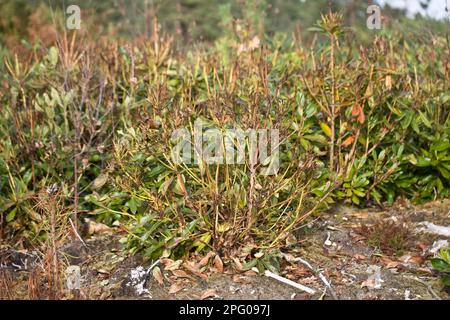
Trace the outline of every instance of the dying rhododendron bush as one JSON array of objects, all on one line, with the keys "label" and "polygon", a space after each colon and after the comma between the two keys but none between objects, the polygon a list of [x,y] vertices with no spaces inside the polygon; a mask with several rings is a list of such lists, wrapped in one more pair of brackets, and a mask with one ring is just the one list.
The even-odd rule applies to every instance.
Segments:
[{"label": "dying rhododendron bush", "polygon": [[[226,294],[211,288],[183,296],[193,278],[207,280],[215,274],[228,275],[235,285],[245,285],[254,276],[293,290],[291,298],[300,293],[310,298],[343,298],[370,299],[383,285],[384,270],[400,269],[428,274],[437,286],[415,283],[432,298],[443,296],[449,283],[448,215],[450,190],[450,49],[447,16],[436,11],[445,2],[432,1],[419,7],[393,8],[381,1],[300,1],[254,0],[242,1],[72,1],[68,3],[0,1],[0,299],[105,299],[133,295],[168,299],[179,294],[181,298],[215,299]],[[352,292],[348,287],[360,278],[332,271],[317,258],[319,250],[333,266],[342,265],[341,255],[358,262],[362,279]],[[88,266],[95,269],[100,280],[88,277]],[[123,261],[128,261],[129,272],[121,273]],[[356,251],[344,253],[350,242]],[[337,284],[347,283],[346,294]],[[406,289],[397,294],[406,298]]]}]

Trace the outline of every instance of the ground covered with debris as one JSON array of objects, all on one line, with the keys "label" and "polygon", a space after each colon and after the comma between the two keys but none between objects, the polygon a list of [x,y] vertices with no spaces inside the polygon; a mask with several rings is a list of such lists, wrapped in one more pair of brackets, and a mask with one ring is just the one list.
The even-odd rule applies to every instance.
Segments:
[{"label": "ground covered with debris", "polygon": [[[417,206],[401,201],[387,209],[374,208],[364,209],[337,207],[319,216],[297,231],[288,244],[278,255],[278,276],[269,271],[262,275],[259,270],[238,257],[231,259],[224,259],[213,253],[203,256],[194,257],[189,261],[162,259],[155,261],[145,261],[139,254],[129,257],[121,248],[119,235],[96,234],[84,243],[74,242],[62,249],[67,261],[67,267],[64,279],[67,290],[64,298],[97,299],[282,299],[302,300],[321,299],[351,299],[374,300],[399,299],[403,300],[450,299],[449,290],[442,285],[439,274],[432,269],[429,259],[433,257],[441,247],[447,247],[450,240],[450,199]],[[23,256],[15,260],[16,269],[4,263],[3,282],[6,272],[10,295],[14,291],[15,298],[26,297],[30,280],[29,271],[17,268],[25,260],[30,264],[32,253],[22,252]],[[263,258],[259,251],[254,258]]]}]

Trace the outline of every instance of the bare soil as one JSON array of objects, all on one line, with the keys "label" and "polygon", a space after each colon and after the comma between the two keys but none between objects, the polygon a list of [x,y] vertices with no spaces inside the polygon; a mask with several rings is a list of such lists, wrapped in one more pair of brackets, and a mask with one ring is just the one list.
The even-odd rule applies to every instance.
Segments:
[{"label": "bare soil", "polygon": [[[80,297],[86,299],[216,299],[236,300],[247,299],[253,300],[264,299],[272,300],[347,299],[378,300],[395,299],[406,300],[450,299],[449,291],[441,283],[438,274],[432,270],[429,259],[433,254],[430,250],[439,240],[450,241],[448,237],[420,231],[422,222],[426,221],[442,226],[450,226],[450,200],[445,200],[414,207],[407,202],[399,202],[389,209],[338,207],[318,217],[307,225],[296,231],[296,242],[283,251],[284,255],[280,258],[281,276],[313,289],[317,292],[312,295],[252,271],[240,272],[233,261],[224,261],[224,269],[218,268],[212,256],[196,270],[189,264],[167,260],[161,261],[156,267],[162,272],[148,271],[153,261],[144,261],[140,255],[128,256],[122,251],[118,236],[98,235],[86,241],[87,248],[77,241],[64,248],[69,265],[80,265],[82,281]],[[25,291],[19,279],[27,280],[26,276],[18,272],[13,276],[16,280],[15,291]],[[381,235],[371,233],[374,225],[398,226],[389,234],[389,228],[380,227]],[[394,249],[380,243],[388,238],[394,239]],[[407,230],[405,238],[396,238],[399,231]],[[320,274],[331,284],[331,290],[326,288]],[[312,270],[302,262],[295,261],[297,257],[310,264]],[[136,273],[140,269],[141,275],[136,278]]]}]

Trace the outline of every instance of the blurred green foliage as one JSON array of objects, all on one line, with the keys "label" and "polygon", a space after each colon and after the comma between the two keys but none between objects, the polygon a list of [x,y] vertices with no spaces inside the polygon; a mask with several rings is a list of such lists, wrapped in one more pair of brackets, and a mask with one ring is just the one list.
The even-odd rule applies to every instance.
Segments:
[{"label": "blurred green foliage", "polygon": [[[91,0],[0,0],[0,37],[11,35],[27,38],[29,29],[33,24],[31,17],[41,7],[39,18],[48,23],[53,23],[56,19],[61,26],[65,8],[72,4],[78,4],[82,10],[83,26],[91,35],[119,35],[127,37],[149,35],[152,28],[151,18],[157,15],[159,23],[164,31],[173,35],[183,44],[200,40],[213,41],[226,34],[229,25],[236,19],[243,19],[250,22],[258,34],[266,33],[270,35],[277,32],[291,33],[296,32],[307,40],[312,35],[306,30],[319,19],[321,14],[331,10],[344,13],[344,24],[351,27],[360,41],[368,41],[373,38],[374,32],[366,29],[366,10],[368,5],[365,1],[347,0],[241,0],[110,0],[95,1]],[[418,18],[414,20],[406,18],[402,11],[385,7],[382,12],[389,30],[416,33],[421,33],[431,30],[435,32],[445,32],[448,28],[447,23]],[[44,7],[48,12],[44,13]]]}]

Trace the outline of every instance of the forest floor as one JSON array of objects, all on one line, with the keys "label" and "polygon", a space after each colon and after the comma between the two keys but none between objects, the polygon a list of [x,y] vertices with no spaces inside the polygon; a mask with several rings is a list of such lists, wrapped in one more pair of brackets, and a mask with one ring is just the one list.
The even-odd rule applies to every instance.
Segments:
[{"label": "forest floor", "polygon": [[[312,289],[316,293],[310,294],[266,276],[257,274],[257,269],[239,273],[239,261],[222,265],[221,260],[210,255],[193,262],[186,262],[163,259],[156,264],[144,261],[140,255],[128,256],[120,249],[119,237],[111,235],[95,235],[86,242],[87,248],[79,242],[67,246],[64,251],[71,265],[79,265],[81,272],[81,299],[219,299],[234,300],[281,299],[285,300],[340,299],[382,300],[389,299],[413,300],[420,299],[450,299],[450,293],[441,283],[438,274],[432,270],[429,260],[440,246],[449,245],[450,199],[416,206],[400,201],[388,209],[361,209],[345,207],[338,207],[321,215],[297,232],[296,237],[300,241],[284,251],[280,262],[281,270],[280,276]],[[26,291],[26,274],[15,271],[12,291],[18,294]],[[328,289],[324,282],[329,283]]]}]

